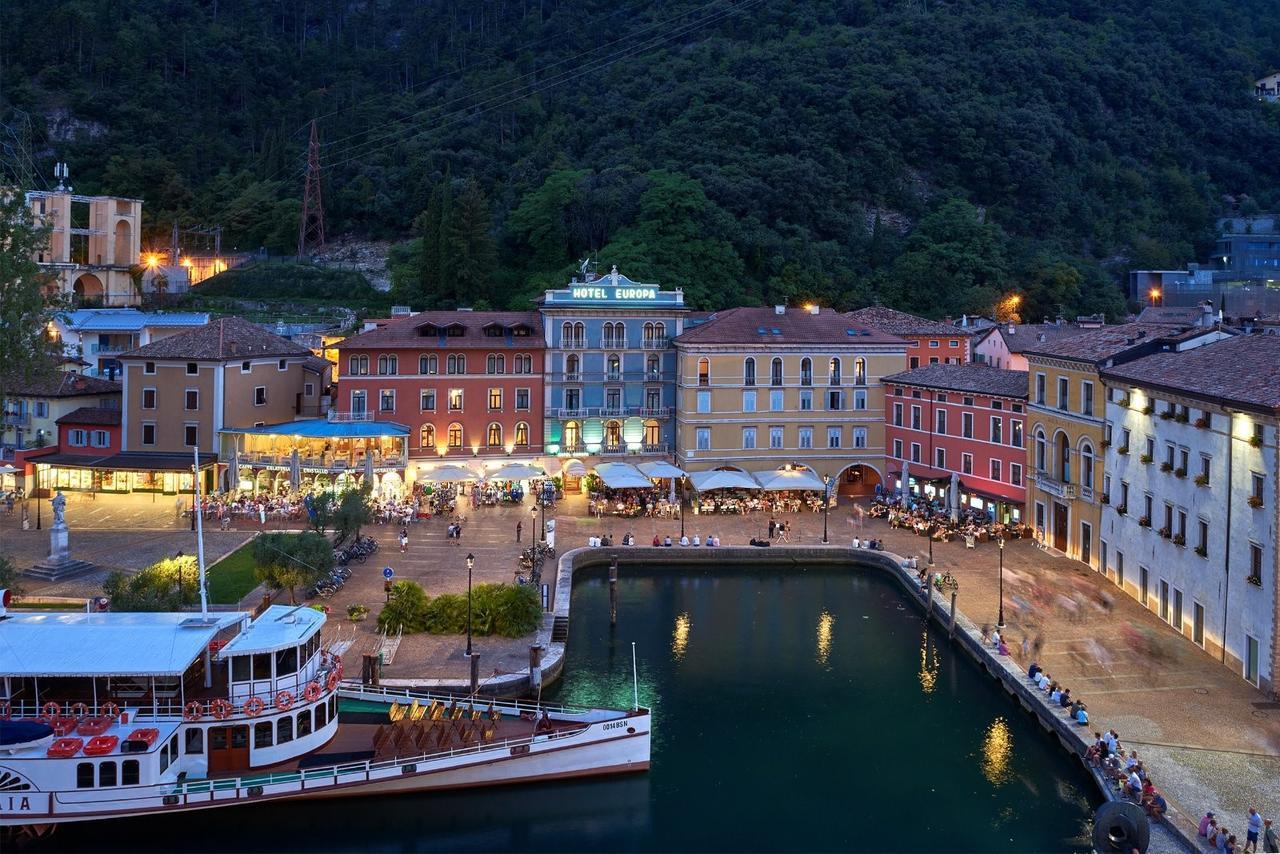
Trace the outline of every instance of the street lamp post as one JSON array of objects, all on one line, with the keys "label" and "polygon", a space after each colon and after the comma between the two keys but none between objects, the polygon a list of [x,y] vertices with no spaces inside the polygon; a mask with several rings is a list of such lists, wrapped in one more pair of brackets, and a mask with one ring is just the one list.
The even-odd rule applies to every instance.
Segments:
[{"label": "street lamp post", "polygon": [[42,530],[41,495],[41,468],[38,462],[36,465],[36,485],[35,492],[37,507],[37,530]]},{"label": "street lamp post", "polygon": [[467,602],[467,635],[466,656],[469,662],[470,670],[470,689],[472,696],[476,694],[478,686],[478,660],[473,653],[472,640],[472,572],[475,560],[474,555],[470,553],[465,557],[468,573]]},{"label": "street lamp post", "polygon": [[1005,542],[1003,537],[998,538],[999,558],[999,606],[997,627],[1004,628],[1005,624],[1003,608],[1003,554]]},{"label": "street lamp post", "polygon": [[822,544],[829,544],[828,533],[828,518],[830,502],[829,498],[830,488],[830,483],[829,478],[824,478],[824,496],[823,519],[823,529]]},{"label": "street lamp post", "polygon": [[929,546],[929,551],[928,562],[930,567],[934,566],[933,547],[933,539],[931,526],[926,528],[926,534],[928,538]]},{"label": "street lamp post", "polygon": [[198,493],[196,481],[199,476],[199,470],[197,466],[193,465],[192,509],[190,521],[190,530],[194,532],[196,528],[196,517],[195,515],[198,511]]}]

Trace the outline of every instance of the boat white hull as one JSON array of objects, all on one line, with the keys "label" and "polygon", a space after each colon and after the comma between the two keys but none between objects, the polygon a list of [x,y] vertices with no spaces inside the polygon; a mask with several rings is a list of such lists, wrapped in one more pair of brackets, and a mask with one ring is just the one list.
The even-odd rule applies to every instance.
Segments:
[{"label": "boat white hull", "polygon": [[354,763],[331,769],[309,769],[305,775],[274,775],[299,778],[285,781],[256,781],[253,776],[227,787],[209,786],[202,782],[116,789],[112,800],[90,799],[85,792],[0,792],[0,826],[47,825],[71,822],[152,815],[274,801],[406,793],[554,780],[588,776],[647,771],[650,763],[650,717],[644,710],[621,721],[597,722],[576,733],[548,738],[538,737],[524,744],[375,763]]}]

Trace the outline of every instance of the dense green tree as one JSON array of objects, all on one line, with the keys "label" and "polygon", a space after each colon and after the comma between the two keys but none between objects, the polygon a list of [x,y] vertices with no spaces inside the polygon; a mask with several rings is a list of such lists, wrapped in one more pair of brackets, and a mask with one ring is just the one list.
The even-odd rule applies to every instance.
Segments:
[{"label": "dense green tree", "polygon": [[255,564],[255,574],[259,581],[272,590],[288,590],[291,603],[296,603],[296,589],[315,583],[329,573],[334,565],[333,548],[324,535],[311,531],[299,534],[285,533],[272,533],[260,534],[253,542],[252,553]]},{"label": "dense green tree", "polygon": [[491,281],[498,262],[496,248],[491,231],[492,225],[488,199],[477,182],[473,179],[466,182],[456,201],[442,242],[447,242],[452,260],[449,280],[443,283],[444,301],[455,306],[474,306],[478,300],[487,301],[491,293]]},{"label": "dense green tree", "polygon": [[177,611],[199,601],[199,570],[195,556],[183,556],[161,560],[135,573],[111,572],[104,581],[103,590],[114,612]]},{"label": "dense green tree", "polygon": [[35,223],[22,195],[0,187],[0,331],[0,404],[6,389],[54,370],[54,355],[58,349],[56,343],[46,331],[59,301],[46,297],[51,280],[34,261],[49,241],[49,228]]}]

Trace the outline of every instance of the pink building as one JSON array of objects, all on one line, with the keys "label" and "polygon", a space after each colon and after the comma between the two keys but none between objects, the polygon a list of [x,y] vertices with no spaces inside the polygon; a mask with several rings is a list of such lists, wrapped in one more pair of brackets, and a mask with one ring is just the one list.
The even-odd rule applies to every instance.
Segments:
[{"label": "pink building", "polygon": [[[891,484],[931,498],[944,496],[953,474],[958,475],[961,507],[985,512],[998,522],[1021,521],[1025,499],[1025,406],[1028,395],[1028,374],[1024,371],[1004,370],[978,364],[935,364],[884,377],[886,432],[886,470]],[[909,483],[901,483],[905,463]]]}]

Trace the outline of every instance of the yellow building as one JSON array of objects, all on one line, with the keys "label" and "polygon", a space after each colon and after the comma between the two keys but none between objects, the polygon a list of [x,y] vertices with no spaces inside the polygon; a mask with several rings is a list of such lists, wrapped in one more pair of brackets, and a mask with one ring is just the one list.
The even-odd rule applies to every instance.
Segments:
[{"label": "yellow building", "polygon": [[26,193],[26,199],[36,221],[50,227],[49,246],[35,258],[41,267],[56,279],[58,293],[72,300],[77,307],[112,307],[136,305],[142,300],[132,280],[131,269],[140,261],[141,200],[102,196],[91,197],[74,194],[68,189]]},{"label": "yellow building", "polygon": [[677,460],[687,472],[735,468],[749,473],[788,466],[808,468],[846,494],[872,492],[884,479],[884,394],[879,378],[906,368],[906,341],[867,328],[830,309],[777,308],[737,308],[719,312],[675,339],[678,357],[677,418]]},{"label": "yellow building", "polygon": [[[1029,392],[1027,409],[1029,425],[1027,515],[1039,539],[1056,550],[1096,568],[1099,564],[1098,545],[1101,518],[1105,427],[1105,389],[1099,371],[1161,350],[1172,336],[1183,332],[1183,327],[1143,323],[1131,323],[1092,331],[1035,345],[1027,350]],[[1213,334],[1211,329],[1193,329],[1188,335]]]}]

